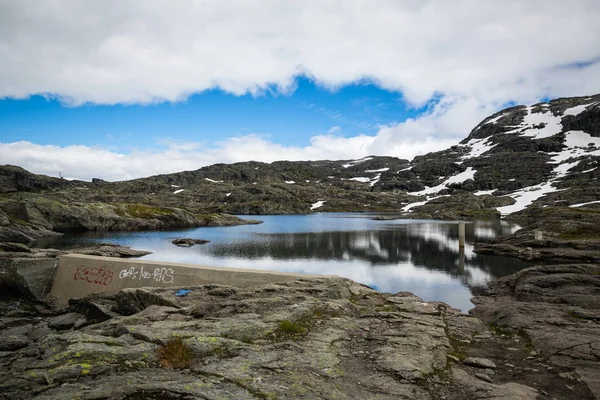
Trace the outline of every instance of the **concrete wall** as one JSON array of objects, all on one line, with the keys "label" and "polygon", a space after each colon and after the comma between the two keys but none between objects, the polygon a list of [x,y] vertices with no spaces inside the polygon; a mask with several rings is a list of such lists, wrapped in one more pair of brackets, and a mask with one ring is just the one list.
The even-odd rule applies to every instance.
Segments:
[{"label": "concrete wall", "polygon": [[70,298],[80,298],[93,293],[115,293],[124,288],[190,286],[208,284],[222,284],[243,287],[294,280],[303,277],[321,277],[325,275],[313,275],[218,267],[210,267],[186,264],[170,263],[81,255],[66,255],[60,257],[50,295],[54,299],[56,306],[66,306]]}]

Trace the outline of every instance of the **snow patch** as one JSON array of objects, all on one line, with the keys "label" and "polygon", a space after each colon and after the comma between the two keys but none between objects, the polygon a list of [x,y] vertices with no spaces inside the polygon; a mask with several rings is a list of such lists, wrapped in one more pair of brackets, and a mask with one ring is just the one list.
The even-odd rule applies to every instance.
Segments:
[{"label": "snow patch", "polygon": [[[525,116],[523,122],[512,130],[505,133],[518,133],[525,129],[527,129],[520,135],[537,139],[550,137],[562,131],[561,117],[554,116],[548,109],[543,114],[542,112],[532,113],[533,107],[531,106],[527,106],[528,114]],[[543,123],[544,127],[538,127]]]},{"label": "snow patch", "polygon": [[441,195],[443,196],[438,196],[427,198],[427,200],[418,202],[411,203],[403,207],[402,208],[401,210],[405,212],[409,212],[412,208],[419,206],[421,206],[427,203],[432,200],[443,197],[447,197],[450,195]]},{"label": "snow patch", "polygon": [[283,181],[287,184],[295,184],[295,181]]},{"label": "snow patch", "polygon": [[311,211],[312,210],[314,210],[323,206],[326,201],[318,201],[314,203],[310,206]]},{"label": "snow patch", "polygon": [[548,153],[553,156],[552,158],[554,163],[559,163],[567,160],[570,158],[580,157],[585,155],[600,156],[600,138],[594,137],[583,131],[570,131],[565,133],[565,139],[564,144],[566,148],[560,152],[552,153]]},{"label": "snow patch", "polygon": [[181,186],[177,185],[169,185],[173,188],[178,188]]},{"label": "snow patch", "polygon": [[357,160],[355,160],[349,163],[345,164],[342,165],[343,168],[348,168],[356,165],[373,159],[372,157],[365,157],[365,158]]},{"label": "snow patch", "polygon": [[484,125],[490,124],[494,124],[495,123],[501,118],[504,116],[504,113],[484,123]]},{"label": "snow patch", "polygon": [[568,163],[564,163],[557,166],[553,171],[556,175],[558,177],[563,177],[567,174],[568,170],[569,170],[579,164],[579,160],[574,162]]},{"label": "snow patch", "polygon": [[470,159],[473,158],[478,157],[490,150],[498,144],[492,144],[489,142],[489,138],[484,138],[482,139],[472,139],[464,145],[470,148],[469,153],[461,157],[462,160]]},{"label": "snow patch", "polygon": [[546,182],[524,188],[523,188],[507,196],[511,197],[517,201],[513,205],[498,207],[497,210],[504,216],[524,209],[538,199],[546,194],[562,190],[563,189],[558,189],[552,186],[552,182]]},{"label": "snow patch", "polygon": [[381,174],[379,174],[375,176],[371,181],[369,185],[371,187],[373,186],[380,180]]},{"label": "snow patch", "polygon": [[355,177],[347,179],[349,180],[356,181],[366,183],[371,181],[371,178],[365,177]]},{"label": "snow patch", "polygon": [[179,189],[175,191],[174,190],[173,194],[177,194],[182,192],[186,189]]},{"label": "snow patch", "polygon": [[570,115],[575,116],[586,110],[587,107],[595,105],[597,103],[590,103],[586,104],[580,105],[564,110],[564,115]]},{"label": "snow patch", "polygon": [[366,170],[365,173],[372,173],[385,172],[389,170],[391,168],[387,167],[385,168],[383,168],[375,170]]},{"label": "snow patch", "polygon": [[231,195],[232,193],[226,193],[226,197],[232,196]]},{"label": "snow patch", "polygon": [[421,191],[408,193],[414,195],[423,195],[434,194],[442,190],[447,188],[448,185],[456,183],[461,183],[469,179],[473,179],[476,172],[478,172],[471,167],[468,167],[466,170],[450,177],[440,184],[436,186],[432,187],[428,187]]},{"label": "snow patch", "polygon": [[489,195],[490,195],[497,190],[495,189],[491,189],[493,190],[483,190],[472,193],[476,196]]},{"label": "snow patch", "polygon": [[223,183],[223,181],[213,180],[209,178],[206,178],[204,179],[210,182],[217,183]]},{"label": "snow patch", "polygon": [[600,201],[590,201],[592,202],[587,202],[583,203],[575,204],[570,205],[569,207],[574,208],[581,207],[592,204],[596,204],[600,203]]}]

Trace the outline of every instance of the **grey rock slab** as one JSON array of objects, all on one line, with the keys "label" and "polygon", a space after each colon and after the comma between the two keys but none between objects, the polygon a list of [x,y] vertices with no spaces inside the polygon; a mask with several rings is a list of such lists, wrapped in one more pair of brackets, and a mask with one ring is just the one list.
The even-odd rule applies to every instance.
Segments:
[{"label": "grey rock slab", "polygon": [[20,349],[28,346],[32,341],[25,336],[21,335],[0,335],[0,351],[12,351]]},{"label": "grey rock slab", "polygon": [[79,321],[82,317],[82,315],[77,313],[69,313],[60,315],[50,319],[48,322],[48,326],[53,329],[62,330],[69,329],[73,327],[75,323]]},{"label": "grey rock slab", "polygon": [[487,382],[492,383],[493,381],[491,377],[487,374],[483,373],[475,373],[475,376],[480,379]]},{"label": "grey rock slab", "polygon": [[452,371],[452,379],[456,385],[460,387],[465,393],[477,399],[496,400],[533,400],[538,398],[538,394],[537,390],[528,386],[514,382],[510,382],[502,384],[496,384],[481,380],[468,374],[466,371],[457,368]]},{"label": "grey rock slab", "polygon": [[485,369],[487,368],[494,369],[496,368],[496,364],[492,361],[484,358],[468,357],[462,362],[466,365]]}]

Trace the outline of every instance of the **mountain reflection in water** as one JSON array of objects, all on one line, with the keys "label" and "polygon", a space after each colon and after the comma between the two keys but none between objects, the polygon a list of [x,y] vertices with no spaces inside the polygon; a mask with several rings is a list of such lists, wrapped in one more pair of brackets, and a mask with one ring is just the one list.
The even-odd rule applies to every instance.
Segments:
[{"label": "mountain reflection in water", "polygon": [[[233,227],[203,228],[181,231],[139,232],[118,233],[112,232],[65,236],[60,244],[65,248],[91,242],[108,241],[154,252],[143,259],[243,268],[336,275],[346,277],[386,292],[410,291],[429,301],[443,301],[464,311],[471,309],[471,288],[482,285],[494,278],[509,275],[529,265],[516,259],[474,254],[473,242],[485,242],[503,234],[508,234],[517,229],[516,225],[498,221],[477,221],[466,224],[466,242],[464,250],[459,250],[458,224],[454,222],[400,220],[396,221],[373,221],[368,214],[314,214],[305,216],[259,216],[264,224]],[[170,242],[177,237],[209,239],[212,243],[179,249]]]}]

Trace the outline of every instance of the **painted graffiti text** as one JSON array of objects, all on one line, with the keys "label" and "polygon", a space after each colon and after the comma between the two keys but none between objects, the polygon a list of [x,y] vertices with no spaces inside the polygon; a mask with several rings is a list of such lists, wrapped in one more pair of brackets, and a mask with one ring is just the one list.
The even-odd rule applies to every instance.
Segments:
[{"label": "painted graffiti text", "polygon": [[77,269],[74,275],[74,280],[80,280],[99,285],[107,286],[112,282],[114,273],[103,266],[99,268],[87,267],[80,265]]},{"label": "painted graffiti text", "polygon": [[154,271],[146,269],[142,266],[140,267],[132,267],[121,270],[119,274],[119,279],[144,280],[153,280],[157,282],[167,283],[171,283],[175,280],[173,276],[174,270],[171,268],[155,268]]}]

